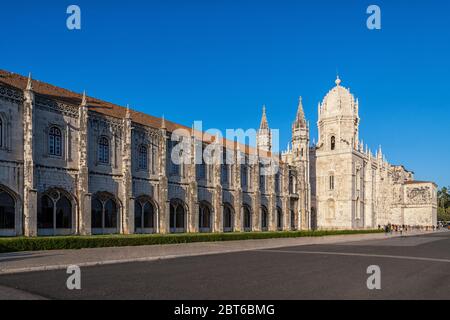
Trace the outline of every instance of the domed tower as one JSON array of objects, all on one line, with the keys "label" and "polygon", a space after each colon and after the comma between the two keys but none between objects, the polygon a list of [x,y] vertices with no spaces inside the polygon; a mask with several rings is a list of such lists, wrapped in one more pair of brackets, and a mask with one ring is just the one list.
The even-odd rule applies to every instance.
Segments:
[{"label": "domed tower", "polygon": [[338,76],[335,82],[336,86],[328,92],[318,110],[318,125],[319,139],[318,146],[320,150],[336,151],[356,148],[359,142],[358,137],[359,122],[358,109],[358,102],[346,87],[341,86],[341,81]]},{"label": "domed tower", "polygon": [[361,176],[360,181],[363,181],[364,161],[360,159],[358,133],[359,124],[358,107],[358,102],[346,87],[341,86],[341,81],[338,76],[335,82],[336,86],[329,91],[318,108],[318,125],[319,141],[315,150],[315,171],[313,179],[315,184],[314,197],[317,208],[317,226],[322,229],[348,229],[359,228],[363,223],[362,210],[359,210],[364,189],[359,190],[359,184],[357,176]]}]

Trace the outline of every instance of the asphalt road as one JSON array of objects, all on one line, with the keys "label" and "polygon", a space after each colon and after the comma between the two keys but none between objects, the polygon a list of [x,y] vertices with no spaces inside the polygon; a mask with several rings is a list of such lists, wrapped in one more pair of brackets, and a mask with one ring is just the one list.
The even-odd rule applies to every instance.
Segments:
[{"label": "asphalt road", "polygon": [[[12,291],[16,294],[22,294],[24,298],[39,297],[50,299],[171,299],[194,300],[216,299],[221,300],[271,299],[278,300],[311,299],[450,299],[450,232],[444,232],[419,236],[343,243],[332,245],[313,245],[206,256],[181,258],[151,262],[142,262],[83,268],[81,276],[82,289],[78,291],[70,291],[66,287],[67,274],[63,271],[40,272],[0,276],[0,292]],[[368,290],[367,285],[367,268],[372,265],[380,266],[381,273],[381,290]]]}]

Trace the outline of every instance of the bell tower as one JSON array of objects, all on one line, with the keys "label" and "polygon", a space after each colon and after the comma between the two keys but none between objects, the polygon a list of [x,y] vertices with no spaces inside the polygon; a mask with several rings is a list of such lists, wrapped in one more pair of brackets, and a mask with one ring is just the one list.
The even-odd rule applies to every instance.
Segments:
[{"label": "bell tower", "polygon": [[331,151],[336,151],[350,149],[357,149],[359,146],[359,118],[358,113],[359,103],[350,92],[348,89],[341,86],[341,80],[338,76],[335,82],[336,86],[330,90],[318,108],[318,115],[319,119],[318,123],[319,139],[318,147],[322,150]]}]

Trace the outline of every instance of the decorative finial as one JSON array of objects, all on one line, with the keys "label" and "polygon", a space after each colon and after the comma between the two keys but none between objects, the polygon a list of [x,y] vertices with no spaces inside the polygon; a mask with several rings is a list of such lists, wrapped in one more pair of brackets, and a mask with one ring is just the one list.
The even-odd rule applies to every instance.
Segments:
[{"label": "decorative finial", "polygon": [[129,106],[129,104],[127,104],[126,109],[126,118],[129,119],[131,118],[131,114]]},{"label": "decorative finial", "polygon": [[341,82],[341,80],[338,74],[337,77],[337,78],[335,82],[337,86],[340,86]]},{"label": "decorative finial", "polygon": [[81,105],[85,107],[87,106],[87,102],[86,91],[83,91],[83,93]]},{"label": "decorative finial", "polygon": [[27,84],[26,89],[26,90],[31,91],[33,89],[32,80],[32,74],[30,71]]},{"label": "decorative finial", "polygon": [[166,129],[166,125],[165,116],[163,115],[161,119],[161,129]]}]

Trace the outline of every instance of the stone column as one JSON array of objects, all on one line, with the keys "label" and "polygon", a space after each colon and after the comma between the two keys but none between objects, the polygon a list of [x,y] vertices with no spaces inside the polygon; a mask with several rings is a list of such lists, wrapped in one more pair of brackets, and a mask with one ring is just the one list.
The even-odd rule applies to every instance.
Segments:
[{"label": "stone column", "polygon": [[28,237],[33,237],[37,236],[37,192],[34,185],[34,169],[33,146],[33,117],[34,101],[35,97],[33,92],[31,76],[30,75],[26,89],[24,91],[24,105],[23,103],[24,111],[23,119],[24,139],[24,208],[23,212],[24,216],[24,235]]},{"label": "stone column", "polygon": [[84,92],[81,104],[79,108],[79,129],[78,133],[79,147],[78,154],[79,162],[78,167],[79,175],[78,173],[77,196],[79,201],[78,224],[78,228],[77,233],[81,235],[91,235],[91,196],[89,193],[89,176],[88,151],[89,129],[88,106],[86,94]]},{"label": "stone column", "polygon": [[260,157],[256,156],[256,162],[254,159],[251,165],[251,169],[252,179],[251,179],[253,186],[252,205],[253,209],[252,224],[252,231],[261,231],[261,196],[260,185],[259,158]]},{"label": "stone column", "polygon": [[242,198],[241,175],[241,156],[239,148],[236,142],[235,145],[234,152],[234,163],[232,166],[234,180],[233,185],[233,196],[234,204],[233,202],[234,212],[234,231],[239,232],[243,231],[243,223]]},{"label": "stone column", "polygon": [[212,226],[213,232],[223,232],[223,191],[221,181],[221,169],[222,169],[221,165],[223,157],[222,154],[221,145],[216,137],[215,145],[216,143],[215,153],[216,157],[214,158],[213,171],[214,190],[213,199],[214,220],[214,225]]},{"label": "stone column", "polygon": [[281,178],[281,194],[283,205],[283,218],[284,216],[283,223],[283,231],[287,231],[291,230],[291,217],[290,208],[289,185],[289,172],[288,165],[283,163],[280,167],[281,173],[282,171]]},{"label": "stone column", "polygon": [[269,209],[268,207],[269,215],[269,231],[276,231],[277,229],[277,216],[276,195],[275,178],[276,170],[275,170],[273,162],[271,160],[269,169],[270,171],[266,176],[267,184],[269,199]]},{"label": "stone column", "polygon": [[170,230],[170,203],[168,197],[168,187],[167,166],[168,156],[169,158],[167,147],[167,134],[166,125],[163,117],[162,119],[161,127],[159,131],[160,135],[159,140],[159,175],[158,194],[157,201],[159,206],[158,217],[159,218],[158,225],[158,232],[162,234],[167,234]]},{"label": "stone column", "polygon": [[122,186],[121,199],[123,207],[122,210],[122,234],[133,234],[135,229],[134,226],[134,200],[132,196],[133,191],[132,188],[132,125],[131,114],[129,109],[127,106],[126,116],[123,122],[122,154]]},{"label": "stone column", "polygon": [[197,142],[194,131],[192,135],[190,142],[191,147],[190,154],[190,159],[187,165],[188,169],[188,179],[187,198],[189,211],[188,214],[188,226],[187,231],[190,233],[199,233],[199,214],[198,191],[198,184],[196,178],[196,169],[197,143],[202,143],[201,141]]}]

